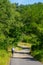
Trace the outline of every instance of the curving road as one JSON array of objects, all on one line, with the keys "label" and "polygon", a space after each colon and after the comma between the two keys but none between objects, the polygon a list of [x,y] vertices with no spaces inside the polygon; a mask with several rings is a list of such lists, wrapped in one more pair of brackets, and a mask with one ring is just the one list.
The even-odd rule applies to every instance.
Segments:
[{"label": "curving road", "polygon": [[22,48],[24,49],[20,51],[16,51],[13,55],[13,56],[10,61],[10,65],[43,65],[43,64],[42,64],[34,59],[29,53],[30,51],[30,49],[26,48]]}]

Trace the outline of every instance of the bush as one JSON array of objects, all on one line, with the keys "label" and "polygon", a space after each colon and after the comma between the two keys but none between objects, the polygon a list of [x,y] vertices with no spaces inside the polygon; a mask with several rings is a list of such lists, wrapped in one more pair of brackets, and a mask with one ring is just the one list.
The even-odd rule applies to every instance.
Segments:
[{"label": "bush", "polygon": [[31,50],[33,51],[39,49],[38,45],[36,44],[34,45],[32,45]]},{"label": "bush", "polygon": [[43,57],[43,53],[40,53],[34,56],[34,58],[38,59],[36,60],[42,61]]}]

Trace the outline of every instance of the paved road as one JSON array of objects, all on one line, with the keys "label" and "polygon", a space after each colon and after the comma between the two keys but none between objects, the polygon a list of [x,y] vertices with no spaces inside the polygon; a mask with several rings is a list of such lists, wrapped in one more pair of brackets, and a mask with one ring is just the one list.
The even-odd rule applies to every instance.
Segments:
[{"label": "paved road", "polygon": [[10,61],[10,65],[43,65],[43,64],[42,64],[34,59],[29,53],[28,53],[30,49],[25,49],[27,48],[23,49],[22,51],[15,52],[13,55],[13,56]]},{"label": "paved road", "polygon": [[17,58],[11,58],[11,60],[10,65],[43,65],[43,64],[41,64],[40,62],[33,60],[35,59],[29,58],[23,58],[25,59]]}]

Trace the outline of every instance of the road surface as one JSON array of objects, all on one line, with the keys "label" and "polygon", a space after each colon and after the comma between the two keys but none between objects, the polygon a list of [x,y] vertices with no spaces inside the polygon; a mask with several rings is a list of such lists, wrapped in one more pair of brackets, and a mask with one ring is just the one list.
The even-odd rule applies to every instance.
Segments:
[{"label": "road surface", "polygon": [[30,50],[31,49],[25,48],[23,48],[23,50],[15,52],[13,55],[13,56],[10,61],[10,65],[43,65],[43,64],[42,64],[38,61],[37,61],[29,54]]}]

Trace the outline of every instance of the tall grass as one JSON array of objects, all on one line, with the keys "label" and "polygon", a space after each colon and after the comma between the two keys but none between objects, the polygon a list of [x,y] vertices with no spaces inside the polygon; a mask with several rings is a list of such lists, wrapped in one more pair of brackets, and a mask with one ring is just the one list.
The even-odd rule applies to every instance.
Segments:
[{"label": "tall grass", "polygon": [[9,65],[10,59],[10,55],[12,55],[8,52],[6,52],[6,50],[0,50],[0,65]]}]

